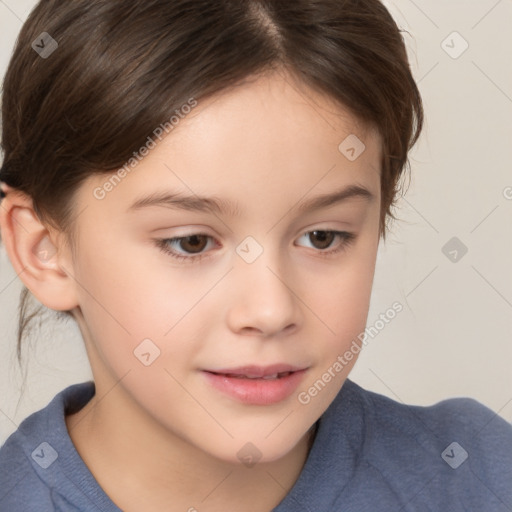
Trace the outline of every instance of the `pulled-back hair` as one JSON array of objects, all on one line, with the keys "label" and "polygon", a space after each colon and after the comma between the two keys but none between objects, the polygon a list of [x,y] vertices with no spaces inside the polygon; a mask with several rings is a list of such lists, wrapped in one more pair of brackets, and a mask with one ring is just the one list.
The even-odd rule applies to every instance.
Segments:
[{"label": "pulled-back hair", "polygon": [[[388,218],[394,218],[392,209],[400,189],[400,177],[408,165],[408,152],[419,136],[424,121],[421,97],[410,70],[402,34],[388,11],[379,0],[40,0],[21,29],[3,84],[1,147],[3,151],[2,181],[30,196],[39,219],[66,232],[72,241],[75,212],[73,198],[84,179],[94,174],[111,172],[122,167],[153,133],[191,98],[199,101],[241,83],[249,77],[279,68],[285,69],[311,88],[329,96],[349,111],[361,122],[377,129],[382,139],[380,235],[385,238]],[[40,310],[30,313],[27,308],[28,290],[24,288],[20,299],[18,329],[18,360],[25,329]],[[35,50],[53,44],[53,54],[42,56]]]}]

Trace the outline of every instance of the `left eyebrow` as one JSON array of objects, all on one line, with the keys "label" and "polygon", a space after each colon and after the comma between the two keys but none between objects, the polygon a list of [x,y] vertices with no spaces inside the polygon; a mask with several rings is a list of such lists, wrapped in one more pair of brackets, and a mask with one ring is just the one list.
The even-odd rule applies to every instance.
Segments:
[{"label": "left eyebrow", "polygon": [[332,206],[344,202],[349,199],[357,198],[361,198],[370,203],[376,197],[367,188],[354,184],[331,193],[329,193],[317,196],[307,201],[301,203],[298,207],[298,211],[301,213],[308,212]]},{"label": "left eyebrow", "polygon": [[[239,204],[213,196],[211,197],[204,197],[196,195],[186,195],[181,193],[163,192],[148,195],[137,200],[128,208],[128,211],[133,211],[148,207],[164,207],[174,209],[181,209],[191,211],[221,214],[225,214],[231,216],[236,216],[240,214]],[[299,213],[303,213],[329,207],[344,202],[349,199],[356,198],[361,198],[367,201],[372,201],[375,196],[368,189],[354,184],[331,193],[320,195],[299,204],[298,209]]]}]

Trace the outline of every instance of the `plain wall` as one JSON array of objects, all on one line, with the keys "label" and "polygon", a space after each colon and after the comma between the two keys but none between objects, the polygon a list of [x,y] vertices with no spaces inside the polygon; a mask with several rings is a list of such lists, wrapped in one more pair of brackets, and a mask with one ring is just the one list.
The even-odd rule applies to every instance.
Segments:
[{"label": "plain wall", "polygon": [[[471,396],[512,422],[512,274],[510,266],[512,251],[512,65],[512,2],[491,0],[415,0],[385,1],[401,28],[408,46],[412,69],[423,96],[427,122],[420,141],[411,154],[411,180],[405,197],[400,200],[396,214],[400,219],[379,251],[368,324],[379,332],[369,337],[350,378],[363,386],[405,403],[427,405],[450,397]],[[22,377],[15,358],[17,307],[21,283],[12,268],[2,245],[0,250],[0,444],[28,414],[46,405],[54,395],[68,385],[92,378],[79,330],[72,321],[56,323],[51,314],[32,338],[26,368],[26,390],[21,394]],[[0,74],[3,78],[17,34],[35,2],[31,0],[1,0],[0,5]],[[377,320],[397,300],[405,308],[383,327]],[[460,247],[442,248],[455,236]],[[467,41],[468,49],[458,57],[463,42]],[[468,252],[460,258],[462,243]]]}]

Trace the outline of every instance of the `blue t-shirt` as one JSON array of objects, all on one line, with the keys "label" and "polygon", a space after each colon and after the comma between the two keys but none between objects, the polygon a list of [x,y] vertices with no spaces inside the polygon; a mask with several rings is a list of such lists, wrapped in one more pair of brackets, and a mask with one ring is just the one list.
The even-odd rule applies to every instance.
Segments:
[{"label": "blue t-shirt", "polygon": [[[471,399],[449,399],[429,407],[405,405],[378,394],[365,390],[348,379],[319,421],[317,433],[303,469],[291,490],[273,512],[374,512],[378,511],[427,512],[512,512],[512,426],[491,410]],[[44,408],[25,419],[0,449],[0,512],[48,512],[119,512],[119,508],[110,500],[90,472],[73,445],[66,428],[65,416],[81,409],[94,396],[95,388],[91,381],[70,386],[61,392]]]}]

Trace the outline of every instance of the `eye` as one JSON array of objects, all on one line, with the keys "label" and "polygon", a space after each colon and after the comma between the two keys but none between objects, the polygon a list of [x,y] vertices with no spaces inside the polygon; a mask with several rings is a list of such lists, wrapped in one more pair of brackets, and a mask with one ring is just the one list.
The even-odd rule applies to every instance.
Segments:
[{"label": "eye", "polygon": [[[312,230],[314,231],[309,231],[303,234],[299,239],[304,239],[312,241],[313,245],[313,249],[319,250],[322,256],[328,256],[339,252],[347,248],[355,239],[356,235],[348,232],[331,230]],[[330,250],[325,250],[332,246],[333,242],[338,238],[338,244],[336,244],[335,248]]]},{"label": "eye", "polygon": [[[214,241],[213,237],[202,233],[193,233],[186,236],[162,239],[155,239],[156,245],[166,254],[178,260],[195,262],[207,256],[210,251],[206,251],[210,241]],[[337,253],[347,248],[350,243],[357,237],[353,233],[331,230],[314,230],[304,233],[298,240],[305,238],[310,240],[314,240],[312,249],[316,249],[321,256],[329,256]],[[326,250],[330,247],[337,238],[339,240],[334,249]]]},{"label": "eye", "polygon": [[[165,253],[179,260],[197,260],[207,255],[202,252],[208,244],[208,240],[214,240],[211,236],[199,233],[195,233],[181,237],[177,237],[165,239],[159,239],[155,240],[159,248]],[[182,252],[176,249],[180,249],[185,252]]]}]

